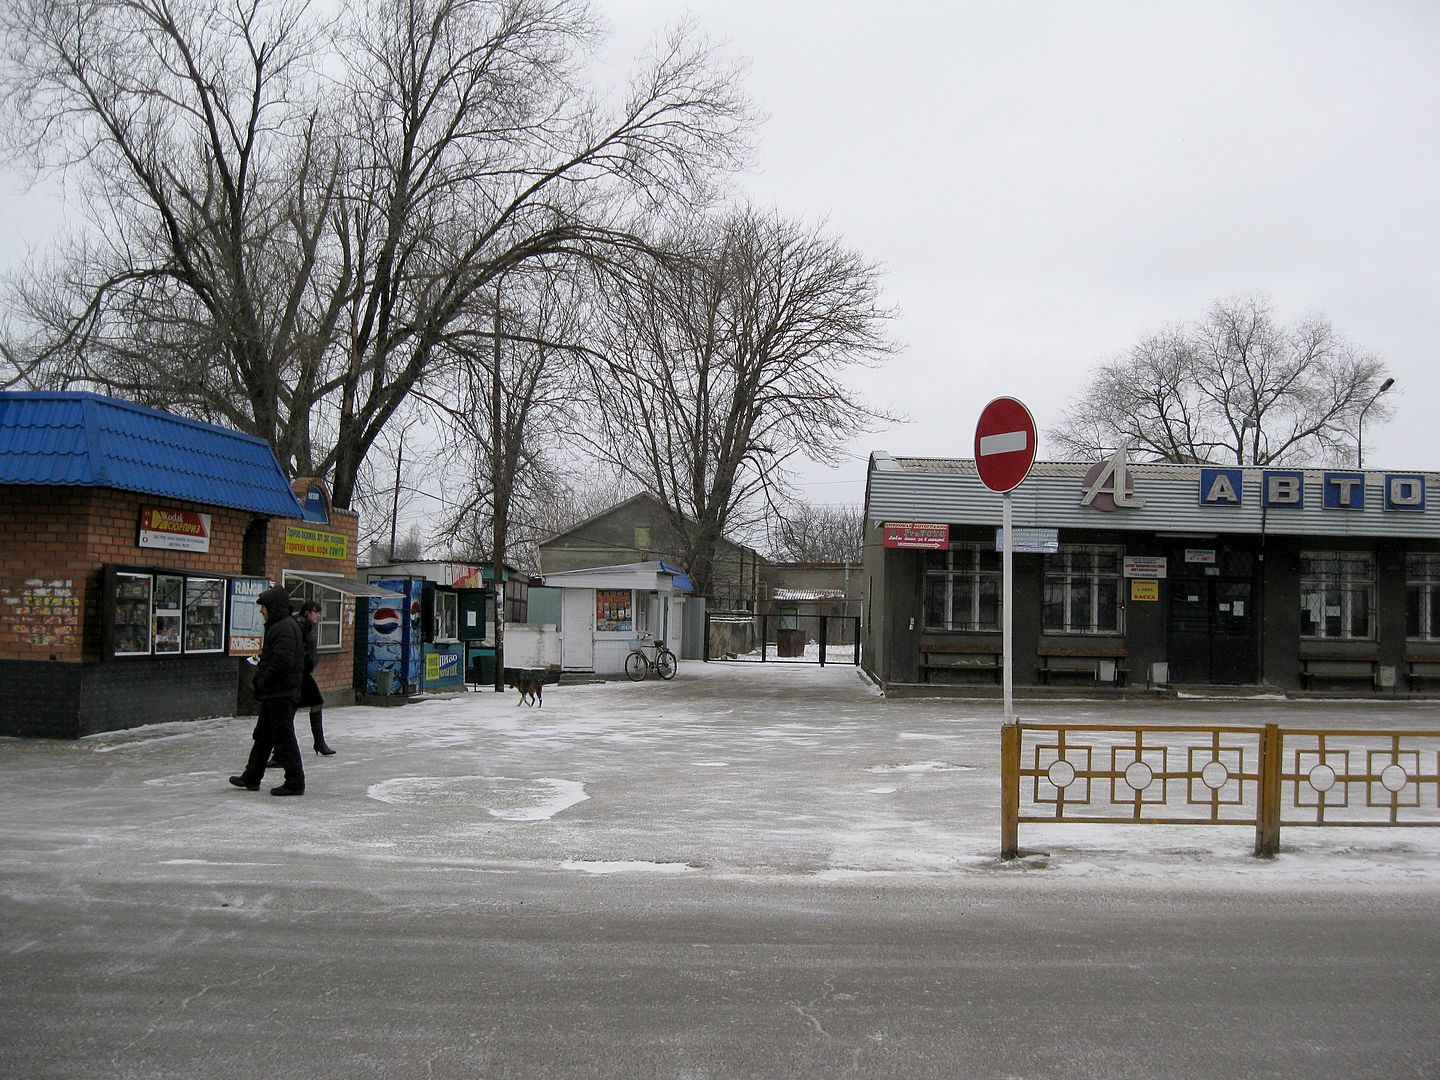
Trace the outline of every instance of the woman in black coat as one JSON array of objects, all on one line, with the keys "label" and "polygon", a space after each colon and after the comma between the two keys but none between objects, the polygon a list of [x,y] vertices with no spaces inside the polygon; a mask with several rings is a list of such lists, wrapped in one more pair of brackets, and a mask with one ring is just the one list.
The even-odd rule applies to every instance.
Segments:
[{"label": "woman in black coat", "polygon": [[313,674],[318,660],[317,635],[316,629],[321,615],[321,606],[318,601],[310,600],[303,603],[297,616],[303,635],[305,658],[299,704],[308,707],[315,752],[320,755],[332,755],[336,752],[326,744],[323,729],[323,708],[324,700]]},{"label": "woman in black coat", "polygon": [[293,726],[293,718],[305,668],[305,651],[303,634],[297,621],[292,617],[289,596],[283,588],[273,587],[262,592],[257,602],[265,619],[263,644],[253,679],[253,687],[259,713],[252,739],[252,748],[244,773],[228,778],[233,786],[257,791],[273,751],[277,763],[284,769],[285,781],[281,786],[271,789],[271,795],[303,795],[305,788],[305,778]]}]

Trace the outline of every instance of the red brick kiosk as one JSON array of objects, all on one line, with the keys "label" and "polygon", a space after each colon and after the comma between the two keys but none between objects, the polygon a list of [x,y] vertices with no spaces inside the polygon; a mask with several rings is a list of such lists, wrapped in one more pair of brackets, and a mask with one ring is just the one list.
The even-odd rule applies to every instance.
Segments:
[{"label": "red brick kiosk", "polygon": [[[310,522],[268,444],[252,436],[91,393],[0,393],[0,735],[72,738],[140,725],[230,715],[243,710],[244,658],[259,648],[254,597],[268,580],[334,597],[346,594],[301,581],[306,574],[353,582],[356,519],[326,510],[327,523]],[[349,689],[350,667],[345,647],[354,629],[326,645],[320,673],[323,687]],[[345,603],[331,599],[329,631],[345,628]],[[308,497],[314,481],[299,481],[295,487]]]}]

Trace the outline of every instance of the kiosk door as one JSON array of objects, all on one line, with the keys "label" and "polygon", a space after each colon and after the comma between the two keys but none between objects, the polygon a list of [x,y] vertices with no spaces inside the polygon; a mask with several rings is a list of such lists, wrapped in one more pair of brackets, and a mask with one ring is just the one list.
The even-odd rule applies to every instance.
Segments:
[{"label": "kiosk door", "polygon": [[1172,559],[1170,565],[1179,571],[1171,581],[1168,652],[1171,683],[1252,685],[1257,677],[1256,619],[1252,591],[1250,551],[1217,550],[1213,564]]}]

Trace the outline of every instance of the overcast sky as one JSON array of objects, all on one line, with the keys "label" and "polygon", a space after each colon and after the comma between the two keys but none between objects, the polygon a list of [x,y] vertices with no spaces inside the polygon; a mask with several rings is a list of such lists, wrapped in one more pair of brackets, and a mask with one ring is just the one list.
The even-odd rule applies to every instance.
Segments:
[{"label": "overcast sky", "polygon": [[[1379,354],[1396,380],[1393,422],[1366,425],[1366,464],[1378,468],[1440,468],[1431,432],[1440,402],[1440,2],[1005,2],[888,0],[702,0],[688,8],[710,37],[747,64],[746,87],[765,114],[755,168],[738,181],[741,195],[789,215],[819,219],[886,270],[884,301],[899,310],[891,330],[902,349],[883,371],[856,376],[853,384],[880,407],[911,418],[856,441],[851,459],[805,472],[803,494],[815,502],[861,502],[867,453],[969,457],[977,413],[992,398],[1006,393],[1027,402],[1043,432],[1079,394],[1092,367],[1168,323],[1196,318],[1216,299],[1257,291],[1267,294],[1284,322],[1321,313],[1356,344]],[[685,10],[668,0],[596,0],[615,31],[602,57],[620,66]],[[21,198],[13,181],[5,187],[0,254],[41,241],[52,216],[36,197]]]},{"label": "overcast sky", "polygon": [[[900,310],[892,330],[903,349],[883,372],[854,380],[876,403],[912,419],[858,441],[838,471],[806,470],[811,501],[860,503],[868,452],[970,457],[978,411],[1004,393],[1026,401],[1043,432],[1079,394],[1090,370],[1154,329],[1199,317],[1213,300],[1259,290],[1270,297],[1283,322],[1322,313],[1353,342],[1380,355],[1396,381],[1391,424],[1366,424],[1367,467],[1440,468],[1433,432],[1440,388],[1440,2],[1412,2],[914,2],[910,0],[705,0],[689,6],[709,35],[749,62],[746,85],[766,114],[756,168],[739,182],[746,196],[789,214],[818,217],[886,270],[885,299]],[[615,27],[612,50],[633,53],[678,11],[665,0],[601,0]]]}]

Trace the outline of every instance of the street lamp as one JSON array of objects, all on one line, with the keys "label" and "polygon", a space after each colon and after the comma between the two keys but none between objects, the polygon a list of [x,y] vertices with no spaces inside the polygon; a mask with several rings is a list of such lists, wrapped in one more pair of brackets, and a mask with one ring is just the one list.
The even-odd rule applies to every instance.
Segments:
[{"label": "street lamp", "polygon": [[1357,423],[1357,468],[1363,468],[1363,426],[1365,415],[1378,398],[1392,387],[1395,381],[1393,377],[1387,377],[1382,383],[1366,404],[1360,411]]},{"label": "street lamp", "polygon": [[[1259,420],[1252,412],[1242,417],[1240,436],[1241,443],[1239,464],[1244,464],[1246,434],[1253,429],[1258,431],[1259,425]],[[1252,464],[1258,463],[1254,460],[1257,455],[1252,454]]]}]

